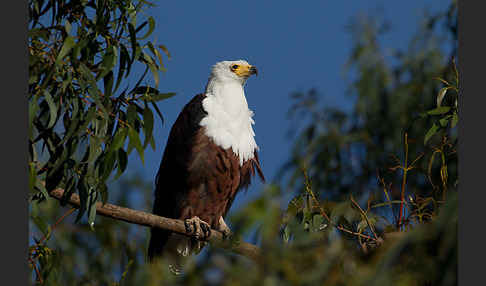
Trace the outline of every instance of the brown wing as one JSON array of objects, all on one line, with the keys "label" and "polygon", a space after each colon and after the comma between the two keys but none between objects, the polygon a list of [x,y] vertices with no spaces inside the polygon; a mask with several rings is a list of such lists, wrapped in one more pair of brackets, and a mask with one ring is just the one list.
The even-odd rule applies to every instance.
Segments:
[{"label": "brown wing", "polygon": [[[206,114],[202,107],[203,94],[199,94],[192,99],[183,109],[171,129],[162,160],[155,181],[155,198],[153,206],[153,213],[161,216],[173,218],[179,218],[180,212],[178,205],[178,201],[185,197],[187,188],[186,184],[188,175],[188,163],[191,157],[192,146],[195,136],[200,128],[199,123]],[[151,229],[151,237],[148,252],[148,257],[151,261],[153,257],[161,255],[165,244],[166,244],[171,232],[159,229]]]},{"label": "brown wing", "polygon": [[[238,158],[231,149],[223,149],[215,144],[209,137],[205,135],[204,128],[200,127],[199,123],[206,114],[201,106],[205,95],[198,95],[184,108],[172,128],[156,180],[155,200],[153,210],[155,214],[172,218],[185,219],[197,216],[214,228],[218,227],[220,217],[225,215],[229,209],[238,191],[243,187],[248,187],[256,169],[261,179],[264,180],[257,153],[253,159],[247,161],[240,167]],[[167,231],[152,228],[148,255],[150,259],[156,255],[160,255],[171,233]]]}]

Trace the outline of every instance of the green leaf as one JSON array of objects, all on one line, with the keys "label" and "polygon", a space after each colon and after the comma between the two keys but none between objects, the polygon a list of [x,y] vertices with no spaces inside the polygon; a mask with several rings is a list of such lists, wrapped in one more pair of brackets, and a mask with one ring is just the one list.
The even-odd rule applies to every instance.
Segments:
[{"label": "green leaf", "polygon": [[158,50],[154,48],[153,44],[150,42],[147,43],[147,44],[150,50],[154,55],[154,56],[158,58],[160,65],[159,69],[165,71],[167,70],[163,67],[163,63],[162,56]]},{"label": "green leaf", "polygon": [[92,188],[91,187],[89,192],[88,199],[88,204],[87,208],[88,212],[88,223],[92,231],[93,229],[94,231],[94,223],[96,215],[96,205],[98,194],[98,192]]},{"label": "green leaf", "polygon": [[116,47],[111,45],[107,48],[100,66],[101,67],[101,71],[97,78],[99,79],[104,77],[115,67],[117,60],[118,55]]},{"label": "green leaf", "polygon": [[114,168],[116,162],[117,156],[117,151],[110,151],[104,158],[102,166],[102,179],[103,181],[108,179]]},{"label": "green leaf", "polygon": [[447,113],[451,108],[452,107],[446,106],[442,106],[431,110],[427,111],[427,114],[432,115],[438,115]]},{"label": "green leaf", "polygon": [[87,162],[87,163],[91,163],[96,159],[98,158],[102,151],[101,144],[101,139],[98,138],[94,136],[90,136],[89,154]]},{"label": "green leaf", "polygon": [[35,215],[31,215],[31,218],[38,229],[45,237],[47,235],[49,231],[49,227],[47,223],[43,220],[41,216]]},{"label": "green leaf", "polygon": [[34,38],[38,37],[45,41],[48,41],[50,35],[50,31],[44,28],[32,28],[34,29],[29,29],[28,33],[28,37],[30,38]]},{"label": "green leaf", "polygon": [[168,59],[171,59],[171,56],[167,48],[163,45],[159,45],[158,47],[167,55]]},{"label": "green leaf", "polygon": [[427,173],[429,180],[432,185],[434,185],[432,179],[432,169],[435,157],[438,152],[433,152],[429,161],[428,166]]},{"label": "green leaf", "polygon": [[154,119],[153,114],[150,108],[146,107],[144,110],[143,114],[145,139],[144,140],[143,148],[145,149],[149,143],[152,136],[153,129],[154,125]]},{"label": "green leaf", "polygon": [[37,175],[35,164],[34,162],[29,162],[29,190],[33,193],[35,193],[35,191],[34,189],[36,181]]},{"label": "green leaf", "polygon": [[457,124],[459,119],[457,113],[458,112],[454,112],[452,119],[451,127],[454,128]]},{"label": "green leaf", "polygon": [[29,138],[32,138],[33,134],[33,124],[39,104],[38,103],[38,97],[36,93],[30,101],[29,106]]},{"label": "green leaf", "polygon": [[59,53],[56,60],[56,65],[58,65],[61,61],[71,50],[75,44],[74,38],[70,36],[67,36],[65,40],[62,47],[60,52]]},{"label": "green leaf", "polygon": [[439,93],[437,97],[437,107],[440,107],[444,97],[447,91],[450,87],[446,87],[442,88],[439,92]]},{"label": "green leaf", "polygon": [[425,136],[424,142],[424,146],[432,136],[440,129],[439,126],[434,123],[430,129],[428,131]]},{"label": "green leaf", "polygon": [[155,26],[155,21],[153,17],[151,16],[149,16],[148,21],[149,26],[148,30],[145,35],[138,39],[141,40],[146,39],[147,37],[151,35],[154,30]]},{"label": "green leaf", "polygon": [[151,103],[153,107],[156,111],[162,122],[163,124],[164,120],[163,116],[160,110],[155,102],[151,102]]},{"label": "green leaf", "polygon": [[87,210],[88,203],[88,192],[86,188],[86,177],[83,177],[83,179],[78,180],[77,187],[80,200],[80,206],[76,217],[75,222],[79,222],[79,221]]},{"label": "green leaf", "polygon": [[[157,86],[158,88],[159,80],[159,72],[158,67],[157,69],[155,62],[154,64],[153,61],[150,63],[148,63],[148,65],[152,73],[154,80],[156,88]],[[145,52],[144,55],[146,55]],[[148,55],[147,57],[149,57]]]},{"label": "green leaf", "polygon": [[325,222],[325,218],[321,215],[323,214],[314,214],[312,222],[312,226],[313,231],[320,231],[323,226]]},{"label": "green leaf", "polygon": [[137,86],[132,92],[139,95],[144,94],[159,94],[159,90],[155,88],[148,86]]},{"label": "green leaf", "polygon": [[66,19],[65,25],[64,25],[66,33],[69,34],[70,34],[70,33],[72,29],[71,23],[67,20]]},{"label": "green leaf", "polygon": [[118,169],[117,174],[114,179],[117,180],[123,173],[126,169],[128,161],[128,157],[126,152],[123,149],[119,149],[118,152]]},{"label": "green leaf", "polygon": [[283,236],[283,238],[284,242],[288,243],[291,235],[291,233],[290,229],[288,225],[286,225],[284,229]]},{"label": "green leaf", "polygon": [[110,97],[112,96],[112,92],[114,80],[113,71],[109,71],[107,75],[103,77],[104,87],[104,92],[106,97]]},{"label": "green leaf", "polygon": [[129,33],[132,49],[132,54],[131,63],[133,63],[134,62],[136,58],[137,42],[135,30],[134,26],[130,23],[128,25]]},{"label": "green leaf", "polygon": [[135,148],[139,154],[139,155],[143,165],[144,163],[144,150],[142,146],[141,141],[139,137],[139,135],[133,128],[129,128],[128,134],[129,136],[129,140],[130,140],[129,144],[135,147]]},{"label": "green leaf", "polygon": [[114,92],[117,90],[121,82],[121,80],[126,70],[128,69],[127,74],[129,73],[130,67],[131,66],[130,62],[130,58],[128,50],[123,44],[120,44],[120,55],[119,66],[115,88]]},{"label": "green leaf", "polygon": [[147,96],[147,100],[150,101],[155,102],[167,99],[177,94],[172,92],[171,92],[169,93],[161,93]]},{"label": "green leaf", "polygon": [[79,118],[75,118],[70,120],[69,127],[68,127],[64,137],[59,143],[57,146],[60,147],[72,137],[78,129],[79,121],[80,123]]},{"label": "green leaf", "polygon": [[136,26],[136,17],[137,12],[135,8],[132,3],[130,3],[127,8],[128,16],[129,14],[130,23],[131,25]]},{"label": "green leaf", "polygon": [[151,146],[153,151],[155,151],[156,147],[154,137],[152,136],[150,140],[150,144]]},{"label": "green leaf", "polygon": [[79,134],[81,132],[85,132],[88,125],[92,122],[96,115],[96,107],[94,106],[90,106],[88,109],[86,116],[84,118],[83,123],[78,130],[77,134]]},{"label": "green leaf", "polygon": [[84,38],[81,38],[75,46],[74,46],[72,54],[72,59],[78,59],[81,54],[81,50],[86,47],[86,46],[88,43],[88,39]]},{"label": "green leaf", "polygon": [[108,194],[109,196],[108,189],[108,188],[106,184],[104,183],[102,183],[98,185],[98,191],[101,195],[102,204],[106,204],[108,200]]},{"label": "green leaf", "polygon": [[452,117],[452,115],[448,115],[444,117],[439,120],[439,122],[442,127],[446,127]]},{"label": "green leaf", "polygon": [[106,118],[110,117],[109,116],[104,106],[101,101],[101,94],[98,88],[97,87],[96,80],[91,71],[88,67],[82,63],[80,63],[79,68],[80,66],[80,71],[87,81],[89,82],[90,86],[88,89],[88,91],[91,96],[97,105],[103,112]]},{"label": "green leaf", "polygon": [[302,196],[300,195],[298,196],[297,196],[290,201],[287,208],[287,214],[291,216],[291,217],[295,217],[299,211],[300,212],[303,208],[304,202]]},{"label": "green leaf", "polygon": [[42,194],[46,200],[49,200],[49,196],[46,188],[42,182],[40,181],[42,180],[36,180],[35,185],[35,186]]},{"label": "green leaf", "polygon": [[135,121],[138,119],[136,111],[136,107],[134,104],[130,104],[127,109],[127,121],[131,128],[135,126]]},{"label": "green leaf", "polygon": [[57,116],[57,107],[53,100],[53,99],[47,90],[44,90],[44,95],[45,99],[48,104],[50,113],[49,122],[47,128],[48,129],[52,127],[53,127],[56,122]]},{"label": "green leaf", "polygon": [[122,148],[125,142],[125,140],[128,134],[128,128],[126,127],[122,127],[120,126],[117,130],[117,131],[112,141],[110,149],[110,153],[112,151],[116,151],[121,148]]}]

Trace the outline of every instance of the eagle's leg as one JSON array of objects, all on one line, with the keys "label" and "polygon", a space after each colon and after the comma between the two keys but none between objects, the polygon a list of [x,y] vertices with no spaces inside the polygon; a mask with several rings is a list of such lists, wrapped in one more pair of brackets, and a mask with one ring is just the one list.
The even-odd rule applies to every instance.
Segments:
[{"label": "eagle's leg", "polygon": [[220,216],[219,221],[218,229],[223,235],[223,240],[231,234],[231,230],[230,229],[226,224],[222,216]]},{"label": "eagle's leg", "polygon": [[187,219],[184,221],[186,229],[187,232],[190,233],[194,234],[196,239],[206,239],[210,236],[211,232],[211,228],[210,225],[196,216],[195,216],[190,219]]}]

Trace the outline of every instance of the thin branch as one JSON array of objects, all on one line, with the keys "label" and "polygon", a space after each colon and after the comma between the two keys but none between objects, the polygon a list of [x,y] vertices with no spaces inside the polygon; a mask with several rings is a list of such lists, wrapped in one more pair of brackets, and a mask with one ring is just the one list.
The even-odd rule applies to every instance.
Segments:
[{"label": "thin branch", "polygon": [[408,168],[408,133],[405,132],[404,138],[405,144],[405,159],[404,163],[402,180],[401,195],[401,200],[399,216],[398,227],[400,230],[402,227],[402,220],[404,216],[404,207],[403,209],[405,198],[405,192],[407,176]]},{"label": "thin branch", "polygon": [[347,233],[353,235],[357,236],[361,238],[365,238],[369,240],[378,241],[377,239],[367,235],[349,230],[345,228],[341,225],[337,225],[332,222],[332,221],[321,206],[314,193],[311,188],[309,179],[305,167],[303,170],[305,182],[305,189],[306,191],[311,197],[318,208],[322,216],[326,219],[329,224],[339,230]]},{"label": "thin branch", "polygon": [[[184,221],[176,219],[172,219],[158,216],[150,213],[139,211],[106,203],[96,202],[96,210],[99,215],[126,222],[139,225],[164,229],[169,230],[184,235],[194,237],[194,234],[187,232]],[[255,261],[259,261],[261,256],[261,251],[257,246],[243,241],[236,241],[229,239],[224,239],[222,233],[217,230],[212,229],[210,237],[207,239],[211,244],[231,251],[244,256]],[[80,200],[78,195],[72,194],[67,202],[78,209],[80,206]],[[64,194],[64,189],[56,189],[50,192],[51,196],[59,200],[61,200]]]},{"label": "thin branch", "polygon": [[37,283],[41,284],[41,285],[43,284],[43,280],[40,272],[36,264],[30,256],[28,259],[30,263],[33,267],[35,270],[37,278]]},{"label": "thin branch", "polygon": [[51,228],[51,230],[45,235],[44,236],[37,244],[37,245],[41,245],[50,235],[54,230],[59,223],[72,213],[74,212],[75,208],[71,208],[58,219]]},{"label": "thin branch", "polygon": [[367,216],[365,211],[364,213],[364,211],[354,199],[352,196],[350,198],[353,204],[357,207],[361,214],[364,218],[366,220],[367,224],[375,238],[376,239],[378,239],[378,237],[372,225],[369,221],[368,217]]}]

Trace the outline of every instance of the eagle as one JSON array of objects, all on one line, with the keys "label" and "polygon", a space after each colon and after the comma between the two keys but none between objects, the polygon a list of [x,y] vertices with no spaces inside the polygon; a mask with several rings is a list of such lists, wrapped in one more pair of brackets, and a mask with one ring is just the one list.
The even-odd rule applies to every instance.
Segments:
[{"label": "eagle", "polygon": [[198,238],[208,238],[212,228],[228,235],[231,231],[223,220],[239,191],[248,187],[256,173],[264,183],[265,180],[258,157],[259,148],[255,140],[253,112],[249,109],[244,90],[245,83],[251,75],[257,75],[257,68],[244,60],[218,62],[212,68],[204,93],[196,95],[182,110],[171,129],[158,172],[155,179],[155,197],[153,207],[153,213],[160,216],[176,219],[184,220],[187,229],[195,235],[196,239],[159,228],[152,228],[147,256],[150,262],[159,257],[167,257],[170,266],[177,270],[181,265],[180,258],[201,250],[204,245]]}]

